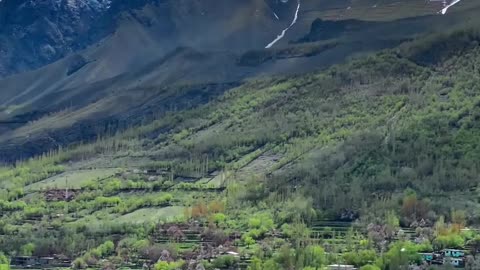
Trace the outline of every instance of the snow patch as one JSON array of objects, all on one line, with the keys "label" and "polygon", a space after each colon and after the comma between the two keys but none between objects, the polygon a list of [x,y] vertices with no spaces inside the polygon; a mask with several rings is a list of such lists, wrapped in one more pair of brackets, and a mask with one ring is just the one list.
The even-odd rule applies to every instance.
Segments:
[{"label": "snow patch", "polygon": [[450,7],[451,7],[459,3],[460,2],[462,1],[460,0],[454,0],[453,2],[443,8],[440,12],[442,15],[445,15]]},{"label": "snow patch", "polygon": [[295,13],[294,18],[289,27],[285,28],[280,35],[278,35],[276,39],[275,39],[265,47],[266,49],[270,48],[283,38],[288,30],[295,25],[298,19],[298,15],[300,10],[301,5],[301,1],[299,0],[298,1],[298,3],[297,8]]}]

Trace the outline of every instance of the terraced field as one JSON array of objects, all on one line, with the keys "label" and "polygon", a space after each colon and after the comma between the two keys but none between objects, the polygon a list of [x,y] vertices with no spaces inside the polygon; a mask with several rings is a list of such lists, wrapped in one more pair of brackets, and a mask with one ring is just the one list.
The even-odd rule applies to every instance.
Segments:
[{"label": "terraced field", "polygon": [[178,219],[183,218],[184,212],[184,207],[178,206],[168,206],[170,207],[156,208],[144,208],[140,209],[128,214],[118,217],[114,222],[125,223],[139,223],[139,224],[147,222],[160,222],[158,221],[166,222],[170,222]]},{"label": "terraced field", "polygon": [[86,184],[90,182],[98,182],[113,176],[117,173],[121,171],[121,169],[112,169],[110,168],[106,169],[88,169],[72,171],[69,171],[32,184],[25,187],[26,192],[37,191],[52,189],[64,189],[68,188],[73,189],[78,189],[82,187]]}]

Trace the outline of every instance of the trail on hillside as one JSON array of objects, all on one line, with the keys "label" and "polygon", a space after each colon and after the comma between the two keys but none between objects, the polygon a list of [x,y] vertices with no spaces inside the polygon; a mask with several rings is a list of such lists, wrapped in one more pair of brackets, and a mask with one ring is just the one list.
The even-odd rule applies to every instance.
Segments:
[{"label": "trail on hillside", "polygon": [[283,38],[288,30],[294,25],[295,25],[298,19],[298,16],[301,5],[301,1],[299,0],[298,1],[298,3],[294,18],[292,22],[288,27],[283,30],[281,34],[277,36],[277,38],[270,43],[265,47],[266,49],[270,48]]},{"label": "trail on hillside", "polygon": [[450,4],[443,8],[440,12],[442,15],[445,15],[450,7],[451,7],[459,3],[460,2],[462,1],[460,0],[456,0],[454,1]]}]

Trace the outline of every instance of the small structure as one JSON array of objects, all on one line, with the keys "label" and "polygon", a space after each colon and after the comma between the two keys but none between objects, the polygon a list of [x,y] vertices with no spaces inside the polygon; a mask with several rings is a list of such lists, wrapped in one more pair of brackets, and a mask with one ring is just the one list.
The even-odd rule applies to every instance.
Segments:
[{"label": "small structure", "polygon": [[356,270],[356,268],[352,265],[347,265],[333,264],[335,265],[330,265],[328,266],[328,270]]},{"label": "small structure", "polygon": [[10,264],[13,266],[21,266],[30,267],[37,264],[36,258],[35,257],[27,256],[18,256],[16,257],[12,257],[11,260]]},{"label": "small structure", "polygon": [[432,253],[420,253],[420,254],[422,257],[423,261],[428,262],[428,263],[432,262],[434,258],[434,254]]},{"label": "small structure", "polygon": [[71,265],[71,261],[64,256],[57,255],[54,257],[47,257],[25,256],[17,256],[11,258],[11,265],[18,268],[48,268],[63,267],[67,267]]},{"label": "small structure", "polygon": [[45,199],[47,202],[62,201],[66,201],[68,202],[74,199],[78,195],[79,191],[77,190],[57,189],[53,189],[46,191],[44,194]]},{"label": "small structure", "polygon": [[57,264],[57,260],[53,257],[41,257],[37,259],[37,264],[44,266],[42,267],[49,266],[53,266]]},{"label": "small structure", "polygon": [[445,249],[444,248],[443,253],[445,257],[458,258],[463,258],[465,256],[465,252],[461,250],[453,249]]},{"label": "small structure", "polygon": [[240,254],[234,251],[227,251],[226,254],[239,258],[240,256]]},{"label": "small structure", "polygon": [[444,260],[444,264],[450,264],[455,267],[463,267],[465,266],[465,262],[463,258],[457,258],[449,257],[445,257]]}]

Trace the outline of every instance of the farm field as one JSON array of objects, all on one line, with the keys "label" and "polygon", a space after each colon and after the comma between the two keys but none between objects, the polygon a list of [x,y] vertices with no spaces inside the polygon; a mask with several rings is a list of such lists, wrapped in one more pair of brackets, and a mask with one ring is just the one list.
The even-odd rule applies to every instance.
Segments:
[{"label": "farm field", "polygon": [[57,189],[64,189],[68,188],[72,189],[76,189],[80,188],[89,182],[94,181],[100,181],[107,178],[111,177],[117,173],[121,171],[121,169],[94,169],[90,170],[86,169],[86,170],[69,171],[32,184],[25,187],[25,191],[36,191],[56,188]]}]

